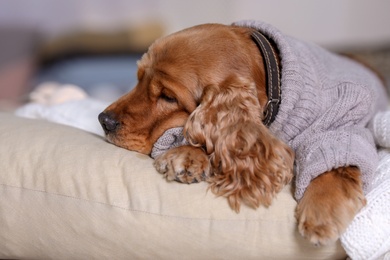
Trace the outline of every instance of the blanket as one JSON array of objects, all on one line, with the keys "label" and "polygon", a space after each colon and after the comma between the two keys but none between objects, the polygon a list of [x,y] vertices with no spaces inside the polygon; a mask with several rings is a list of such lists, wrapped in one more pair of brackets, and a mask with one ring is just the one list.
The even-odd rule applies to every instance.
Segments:
[{"label": "blanket", "polygon": [[372,129],[375,140],[379,148],[379,155],[380,159],[370,191],[366,196],[367,204],[358,214],[341,237],[341,242],[344,248],[351,259],[360,259],[364,260],[373,259],[390,259],[390,111],[386,111],[377,114],[374,119]]},{"label": "blanket", "polygon": [[[372,259],[390,259],[390,109],[389,111],[378,113],[375,117],[372,126],[372,131],[379,150],[380,161],[376,171],[375,178],[367,195],[367,204],[358,214],[341,237],[341,242],[346,252],[351,259],[363,260]],[[32,102],[16,110],[16,115],[31,118],[38,118],[79,128],[99,135],[104,136],[103,131],[97,119],[99,113],[105,109],[107,103],[88,98],[84,93],[75,86],[46,86],[37,89],[37,91],[32,93]],[[167,148],[164,146],[155,148],[156,155]],[[178,138],[167,138],[173,142]]]},{"label": "blanket", "polygon": [[104,132],[98,121],[98,114],[104,110],[109,104],[109,103],[90,98],[81,88],[71,84],[62,85],[54,83],[45,83],[35,88],[37,89],[30,94],[30,102],[16,110],[15,113],[18,116],[29,118],[41,119],[74,127],[102,136],[104,136]]}]

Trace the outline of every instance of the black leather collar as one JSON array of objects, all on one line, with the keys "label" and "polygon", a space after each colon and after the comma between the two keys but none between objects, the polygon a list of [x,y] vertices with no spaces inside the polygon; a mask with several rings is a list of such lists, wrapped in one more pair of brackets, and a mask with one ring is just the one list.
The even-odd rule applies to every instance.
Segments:
[{"label": "black leather collar", "polygon": [[264,35],[259,32],[255,30],[251,35],[254,41],[260,50],[263,58],[266,73],[266,77],[267,91],[268,101],[264,109],[264,114],[263,123],[268,127],[275,119],[279,109],[279,105],[281,101],[281,88],[279,67],[277,61],[276,55],[268,39]]}]

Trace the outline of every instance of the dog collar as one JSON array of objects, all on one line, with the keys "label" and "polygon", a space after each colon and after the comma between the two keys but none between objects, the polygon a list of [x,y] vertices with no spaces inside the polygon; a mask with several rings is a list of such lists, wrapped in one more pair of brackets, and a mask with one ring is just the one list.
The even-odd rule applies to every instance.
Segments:
[{"label": "dog collar", "polygon": [[279,109],[279,105],[281,101],[280,75],[276,55],[269,41],[263,34],[256,30],[251,34],[254,41],[260,50],[263,57],[266,74],[267,90],[268,101],[264,109],[264,114],[263,123],[268,127],[275,119]]}]

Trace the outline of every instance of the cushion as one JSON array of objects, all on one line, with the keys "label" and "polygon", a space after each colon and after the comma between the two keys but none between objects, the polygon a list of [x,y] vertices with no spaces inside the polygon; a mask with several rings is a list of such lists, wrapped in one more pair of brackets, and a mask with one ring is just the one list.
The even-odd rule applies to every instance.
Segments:
[{"label": "cushion", "polygon": [[106,142],[102,137],[71,127],[40,120],[27,119],[0,112],[0,258],[109,259],[173,259],[177,258],[196,259],[344,259],[346,255],[339,242],[323,247],[314,247],[298,234],[294,212],[296,204],[292,196],[291,186],[287,186],[277,197],[269,208],[260,207],[257,211],[243,206],[239,214],[230,209],[225,198],[217,197],[208,190],[206,183],[193,184],[189,185],[166,181],[153,167],[153,160],[147,156],[119,148]]}]

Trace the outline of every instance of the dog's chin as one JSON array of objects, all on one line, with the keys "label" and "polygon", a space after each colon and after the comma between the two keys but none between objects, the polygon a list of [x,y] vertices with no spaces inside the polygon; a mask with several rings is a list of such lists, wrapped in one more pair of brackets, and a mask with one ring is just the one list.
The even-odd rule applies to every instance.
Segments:
[{"label": "dog's chin", "polygon": [[146,142],[135,140],[132,142],[127,141],[127,142],[116,136],[110,135],[109,134],[105,136],[105,140],[109,143],[110,143],[116,146],[127,150],[136,152],[141,153],[146,155],[150,155],[152,148],[148,146]]}]

